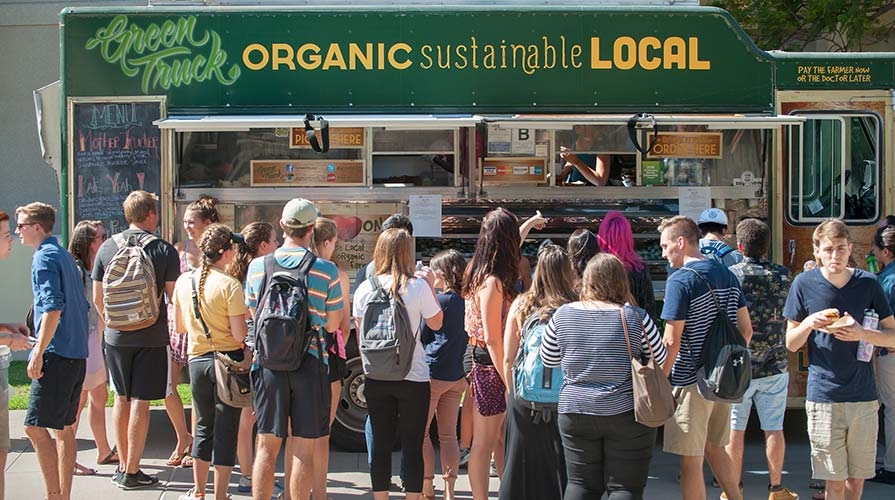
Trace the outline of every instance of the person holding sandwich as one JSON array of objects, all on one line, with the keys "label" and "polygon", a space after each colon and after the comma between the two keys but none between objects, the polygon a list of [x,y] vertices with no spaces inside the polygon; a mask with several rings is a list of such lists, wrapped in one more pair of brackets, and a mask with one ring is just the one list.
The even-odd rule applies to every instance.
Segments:
[{"label": "person holding sandwich", "polygon": [[[815,269],[801,273],[794,280],[782,314],[787,320],[786,347],[795,352],[807,343],[809,364],[806,404],[808,431],[812,452],[812,477],[826,481],[826,500],[856,499],[861,497],[865,480],[874,477],[879,405],[872,363],[859,359],[859,343],[864,342],[883,347],[895,347],[895,320],[882,288],[873,274],[847,265],[853,249],[847,226],[839,219],[826,219],[813,232],[813,247],[819,266]],[[879,317],[879,326],[873,329],[864,319],[874,311]]]}]

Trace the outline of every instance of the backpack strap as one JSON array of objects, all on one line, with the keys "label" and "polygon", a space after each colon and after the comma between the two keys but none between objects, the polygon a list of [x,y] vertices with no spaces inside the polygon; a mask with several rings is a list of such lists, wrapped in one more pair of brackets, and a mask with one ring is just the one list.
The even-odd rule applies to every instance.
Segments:
[{"label": "backpack strap", "polygon": [[720,258],[722,258],[734,251],[734,249],[729,246],[725,244],[723,248],[715,254]]},{"label": "backpack strap", "polygon": [[[712,295],[716,308],[716,315],[726,314],[721,308],[716,292],[709,281],[699,272],[691,268],[685,266],[679,269],[684,269],[689,271],[693,273],[701,280],[705,283],[709,290]],[[687,348],[692,360],[693,360],[694,364],[697,362],[693,355],[689,340],[686,341]]]}]

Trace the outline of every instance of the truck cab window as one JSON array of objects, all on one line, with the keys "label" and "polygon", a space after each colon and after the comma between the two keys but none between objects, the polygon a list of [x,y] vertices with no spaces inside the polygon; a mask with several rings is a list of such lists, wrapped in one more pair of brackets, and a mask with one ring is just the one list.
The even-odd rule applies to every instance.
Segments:
[{"label": "truck cab window", "polygon": [[873,114],[810,114],[802,126],[789,128],[785,136],[789,173],[787,180],[788,217],[792,223],[814,224],[825,218],[836,217],[851,223],[871,223],[879,217],[879,188],[881,137],[879,118]]}]

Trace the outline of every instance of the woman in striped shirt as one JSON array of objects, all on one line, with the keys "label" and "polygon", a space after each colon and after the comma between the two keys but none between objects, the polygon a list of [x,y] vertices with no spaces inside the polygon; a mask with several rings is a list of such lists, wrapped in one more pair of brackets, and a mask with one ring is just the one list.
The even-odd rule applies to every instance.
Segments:
[{"label": "woman in striped shirt", "polygon": [[607,491],[610,498],[641,499],[646,482],[657,430],[635,423],[630,361],[624,335],[626,324],[633,355],[648,359],[651,350],[660,364],[665,361],[666,351],[659,331],[644,310],[627,304],[631,299],[625,267],[617,257],[608,253],[600,253],[589,262],[583,276],[580,301],[560,307],[551,318],[541,346],[540,354],[545,366],[562,368],[563,384],[560,394],[558,423],[564,449],[568,480],[564,500],[599,498]]}]

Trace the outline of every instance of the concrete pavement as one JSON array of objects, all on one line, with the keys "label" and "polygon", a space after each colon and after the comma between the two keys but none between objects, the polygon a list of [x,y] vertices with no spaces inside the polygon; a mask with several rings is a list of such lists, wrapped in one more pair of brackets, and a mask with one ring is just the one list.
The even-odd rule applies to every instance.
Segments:
[{"label": "concrete pavement", "polygon": [[[190,488],[192,481],[192,469],[172,468],[164,465],[174,445],[174,434],[163,408],[152,408],[150,430],[143,466],[145,472],[158,475],[161,483],[155,488],[125,492],[114,486],[110,481],[115,465],[95,466],[96,454],[88,424],[82,425],[78,432],[79,462],[99,469],[96,476],[75,476],[72,500],[96,500],[115,499],[138,500],[175,500]],[[24,411],[10,411],[10,422],[12,441],[6,472],[6,498],[12,500],[43,499],[44,487],[36,456],[23,433]],[[804,412],[790,410],[787,414],[786,436],[787,442],[784,483],[799,494],[803,500],[809,499],[813,491],[808,488],[810,477],[810,450],[805,433]],[[328,489],[329,497],[335,500],[370,498],[366,454],[344,452],[334,449],[331,453]],[[750,422],[744,461],[744,484],[747,499],[766,500],[767,475],[761,433],[751,427],[758,422]],[[681,495],[676,480],[678,469],[678,458],[664,453],[658,447],[652,463],[650,480],[644,496],[649,500],[680,499]],[[863,499],[869,500],[895,500],[895,487],[867,482]],[[458,499],[471,499],[467,476],[463,472],[457,482]],[[240,494],[235,490],[239,474],[233,473],[231,492],[234,499],[251,498],[249,494]],[[720,490],[707,486],[708,500],[719,498]],[[498,481],[492,478],[490,498],[497,499]],[[278,467],[277,480],[282,481],[282,461]],[[393,463],[396,470],[400,461],[397,454]],[[111,422],[111,409],[107,409],[107,422]],[[392,493],[391,498],[404,498],[399,493]],[[440,480],[436,477],[436,488],[440,487]]]}]

